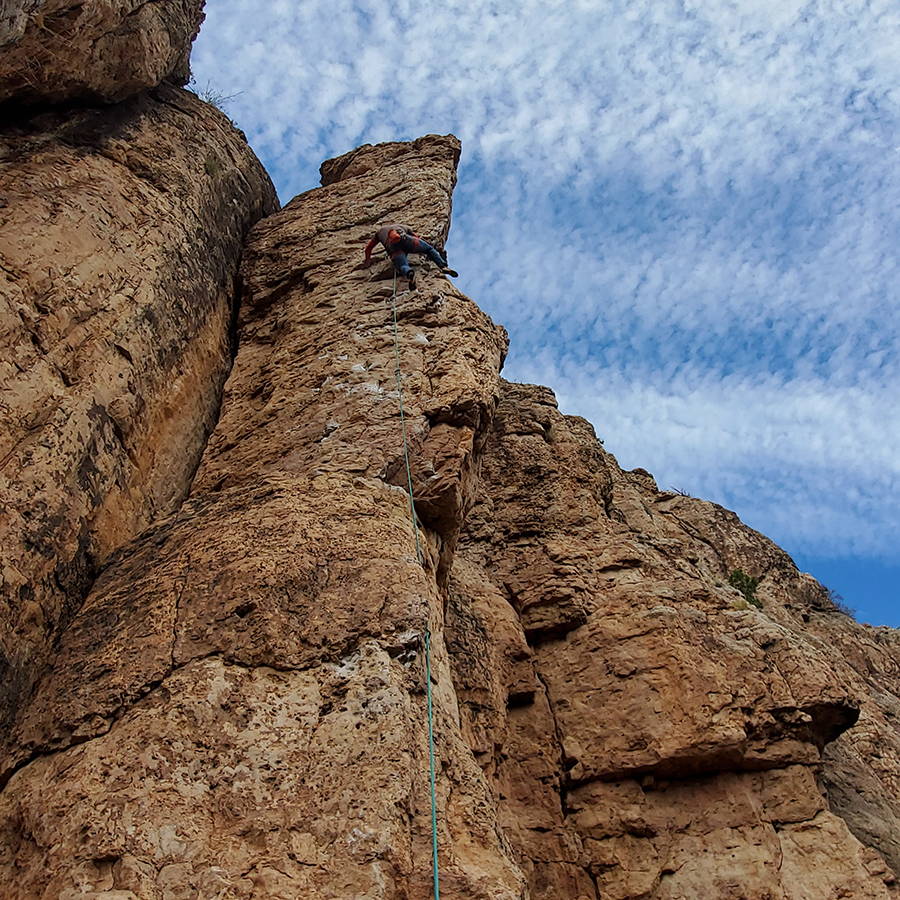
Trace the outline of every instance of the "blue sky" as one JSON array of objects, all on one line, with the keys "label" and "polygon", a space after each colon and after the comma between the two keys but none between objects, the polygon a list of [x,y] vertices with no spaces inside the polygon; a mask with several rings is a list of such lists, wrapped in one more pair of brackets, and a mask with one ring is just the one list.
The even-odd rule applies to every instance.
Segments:
[{"label": "blue sky", "polygon": [[283,201],[318,184],[319,163],[364,143],[454,132],[464,143],[448,251],[461,288],[511,332],[506,377],[552,386],[564,411],[586,416],[624,467],[644,466],[661,484],[721,503],[772,538],[872,624],[900,625],[900,353],[900,265],[900,8],[895,0],[715,0],[554,0],[417,2],[212,0],[192,58],[197,86],[235,97],[226,106],[268,169]]}]

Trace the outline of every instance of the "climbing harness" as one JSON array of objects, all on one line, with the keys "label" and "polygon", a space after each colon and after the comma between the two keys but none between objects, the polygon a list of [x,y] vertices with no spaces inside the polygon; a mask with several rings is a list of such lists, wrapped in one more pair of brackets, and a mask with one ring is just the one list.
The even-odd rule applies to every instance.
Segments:
[{"label": "climbing harness", "polygon": [[[431,674],[431,640],[427,619],[424,631],[427,719],[429,754],[429,779],[431,807],[433,891],[434,900],[440,900],[435,762],[435,755],[433,725],[433,704]],[[410,515],[414,532],[416,555],[419,565],[424,567],[424,559],[415,509],[407,432],[403,402],[402,380],[397,317],[397,274],[395,270],[394,275],[391,301],[395,362],[395,374],[398,396]]]}]

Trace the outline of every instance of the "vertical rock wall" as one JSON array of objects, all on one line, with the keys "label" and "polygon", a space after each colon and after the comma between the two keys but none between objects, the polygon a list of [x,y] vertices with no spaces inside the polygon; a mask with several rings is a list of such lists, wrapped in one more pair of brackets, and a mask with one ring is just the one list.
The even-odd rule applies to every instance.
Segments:
[{"label": "vertical rock wall", "polygon": [[0,723],[15,710],[53,641],[78,607],[99,568],[113,552],[156,519],[173,511],[185,497],[216,414],[231,355],[229,332],[241,246],[249,225],[277,207],[272,184],[240,134],[222,114],[185,91],[163,87],[111,108],[42,114],[0,132],[0,405],[4,423],[0,443]]},{"label": "vertical rock wall", "polygon": [[441,576],[472,491],[477,453],[495,403],[506,336],[442,277],[423,273],[420,291],[400,297],[398,312],[404,395],[417,494],[424,510],[425,566],[417,562],[405,490],[391,317],[389,267],[359,271],[363,244],[384,216],[398,214],[435,240],[447,233],[459,146],[453,137],[366,148],[343,160],[339,180],[301,197],[254,229],[245,260],[239,348],[220,418],[187,503],[174,517],[147,532],[112,560],[62,638],[54,664],[18,717],[6,746],[7,785],[0,798],[0,893],[14,898],[79,891],[129,891],[140,897],[425,897],[431,884],[430,825],[422,635],[427,625],[433,633],[443,887],[448,897],[520,898],[524,878],[508,852],[485,781],[462,739],[443,637]]},{"label": "vertical rock wall", "polygon": [[896,872],[900,872],[900,634],[892,628],[867,628],[848,621],[844,617],[819,611],[811,613],[806,626],[811,639],[841,661],[840,676],[861,699],[861,714],[857,724],[826,748],[823,776],[830,807],[841,816],[859,839],[880,852]]},{"label": "vertical rock wall", "polygon": [[[153,251],[138,283],[147,291],[154,273],[191,272],[192,330],[160,363],[130,377],[158,386],[162,412],[134,419],[140,452],[127,453],[129,431],[100,442],[84,424],[86,396],[113,416],[132,388],[105,396],[124,362],[152,359],[159,332],[125,316],[104,346],[95,337],[76,357],[100,360],[82,374],[69,355],[80,318],[43,319],[36,338],[55,350],[18,371],[31,392],[22,410],[52,409],[31,372],[58,371],[67,416],[33,439],[23,411],[19,456],[43,482],[13,498],[15,508],[30,511],[33,497],[57,497],[66,515],[47,518],[48,552],[15,557],[12,577],[41,587],[40,616],[55,616],[53,659],[0,738],[0,895],[7,897],[423,898],[430,894],[431,850],[423,633],[432,633],[442,897],[548,900],[824,900],[896,897],[900,664],[896,632],[852,624],[781,550],[715,505],[657,489],[648,472],[622,472],[583,420],[560,415],[550,390],[499,380],[507,336],[449,282],[424,263],[418,291],[397,297],[398,348],[394,346],[390,264],[361,269],[362,247],[379,224],[399,218],[439,244],[447,236],[459,143],[431,135],[414,142],[367,146],[322,165],[322,184],[255,226],[244,253],[237,353],[217,422],[185,502],[180,505],[213,410],[165,372],[198,371],[212,385],[227,316],[194,268],[196,247]],[[182,197],[130,134],[98,155],[81,138],[59,137],[65,173],[77,164],[126,166],[145,205],[155,190]],[[83,604],[62,615],[55,574],[76,533],[105,565]],[[423,550],[420,564],[409,514],[396,369],[398,362]],[[64,475],[91,465],[106,476],[98,499]],[[737,568],[762,579],[750,600],[728,583]],[[125,251],[96,262],[96,274],[127,271]],[[167,416],[180,424],[165,445],[185,458],[158,457]],[[153,321],[185,322],[185,295],[174,312],[164,305]],[[41,455],[51,435],[65,464],[54,470]],[[182,471],[171,497],[154,472]],[[109,300],[80,315],[105,323]],[[105,234],[79,264],[116,241]],[[24,324],[15,347],[37,346]],[[182,109],[175,91],[156,100]],[[214,179],[218,154],[202,170]]]}]

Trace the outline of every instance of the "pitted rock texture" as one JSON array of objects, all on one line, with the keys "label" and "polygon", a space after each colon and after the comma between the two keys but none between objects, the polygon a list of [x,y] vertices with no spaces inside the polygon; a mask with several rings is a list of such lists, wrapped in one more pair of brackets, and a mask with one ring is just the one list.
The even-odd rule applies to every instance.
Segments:
[{"label": "pitted rock texture", "polygon": [[[402,212],[421,236],[442,245],[447,234],[459,147],[457,141],[421,139],[411,145],[395,143],[353,151],[344,179],[296,198],[282,213],[258,225],[244,265],[245,301],[241,311],[241,351],[227,387],[222,421],[212,438],[195,483],[195,491],[238,487],[243,479],[271,469],[305,475],[341,471],[406,486],[402,441],[398,439],[396,366],[401,368],[417,510],[440,543],[439,551],[449,553],[475,486],[474,457],[497,397],[498,372],[506,351],[506,333],[492,324],[446,280],[426,274],[427,283],[411,294],[400,280],[397,325],[400,358],[395,356],[391,316],[392,268],[382,254],[373,269],[360,271],[363,247],[378,225]],[[306,297],[306,305],[298,311],[288,304],[287,294]],[[295,366],[299,346],[309,358],[302,370]],[[323,165],[323,172],[341,168],[341,159]],[[335,319],[349,323],[336,330]],[[422,271],[436,273],[429,263]]]},{"label": "pitted rock texture", "polygon": [[184,85],[189,77],[189,53],[203,18],[203,0],[81,0],[75,4],[66,0],[5,0],[0,10],[0,104],[8,100],[24,104],[53,104],[71,100],[118,101],[167,80]]},{"label": "pitted rock texture", "polygon": [[[500,817],[528,877],[532,898],[775,898],[888,897],[897,895],[895,878],[871,839],[862,844],[828,805],[821,785],[823,748],[875,705],[841,656],[808,626],[811,616],[828,617],[848,633],[873,634],[832,610],[815,612],[824,592],[774,545],[713,504],[658,490],[647,472],[622,472],[582,419],[560,415],[548,389],[506,383],[484,457],[480,498],[468,518],[452,573],[448,641],[467,739],[499,797]],[[756,610],[727,581],[736,568],[762,578]],[[898,733],[881,717],[878,724],[893,749]],[[899,809],[894,793],[885,805]],[[890,758],[883,770],[899,771]]]},{"label": "pitted rock texture", "polygon": [[510,857],[484,778],[462,738],[441,627],[446,597],[439,581],[476,482],[477,453],[497,399],[506,335],[435,270],[422,272],[418,292],[397,298],[404,396],[416,492],[425,508],[420,565],[401,473],[403,450],[390,300],[392,281],[384,263],[362,271],[362,247],[389,207],[435,240],[447,232],[459,144],[453,137],[373,148],[379,164],[302,196],[255,228],[244,259],[239,351],[226,389],[222,413],[189,498],[180,511],[117,554],[62,637],[54,664],[17,718],[4,754],[10,779],[0,798],[0,893],[11,897],[128,891],[140,897],[428,897],[431,875],[427,737],[422,634],[431,625],[443,895],[460,898],[521,898],[525,878]]},{"label": "pitted rock texture", "polygon": [[[430,896],[431,848],[423,633],[431,633],[442,897],[454,900],[885,900],[899,896],[895,872],[898,799],[898,645],[895,631],[858,626],[837,611],[822,588],[774,545],[716,505],[659,490],[648,472],[623,472],[582,419],[560,415],[550,390],[500,381],[507,335],[427,263],[420,263],[419,290],[396,296],[396,350],[390,264],[361,269],[362,248],[378,225],[400,218],[440,245],[447,235],[460,144],[451,136],[365,147],[322,165],[322,184],[255,226],[242,260],[239,347],[218,419],[185,503],[116,550],[55,643],[53,660],[0,738],[0,897],[384,898],[414,900]],[[728,581],[737,568],[760,579],[757,610]],[[420,534],[419,553],[405,489],[404,423]],[[202,407],[183,416],[204,423]]]},{"label": "pitted rock texture", "polygon": [[50,646],[80,604],[99,566],[117,549],[158,518],[172,513],[185,497],[216,416],[231,356],[229,333],[242,240],[252,224],[278,206],[270,181],[241,135],[222,114],[184,90],[166,87],[113,108],[43,116],[0,134],[0,400],[4,422],[0,446],[0,721],[8,721]]},{"label": "pitted rock texture", "polygon": [[895,629],[862,627],[820,609],[810,611],[808,628],[819,644],[842,661],[840,676],[862,700],[859,723],[826,748],[823,778],[831,808],[841,816],[859,839],[880,852],[896,872],[900,872],[900,635]]}]

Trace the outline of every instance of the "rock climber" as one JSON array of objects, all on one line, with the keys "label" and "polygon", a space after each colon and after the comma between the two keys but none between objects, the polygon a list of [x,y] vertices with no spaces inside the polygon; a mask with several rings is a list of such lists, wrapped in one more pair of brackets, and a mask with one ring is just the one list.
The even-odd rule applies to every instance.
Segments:
[{"label": "rock climber", "polygon": [[372,262],[371,256],[376,243],[380,242],[384,247],[398,274],[407,278],[410,289],[415,289],[415,270],[409,265],[408,254],[413,253],[424,254],[437,265],[442,273],[456,278],[459,274],[448,267],[446,258],[436,249],[419,236],[409,227],[398,223],[394,223],[380,228],[366,246],[364,266],[369,267]]}]

